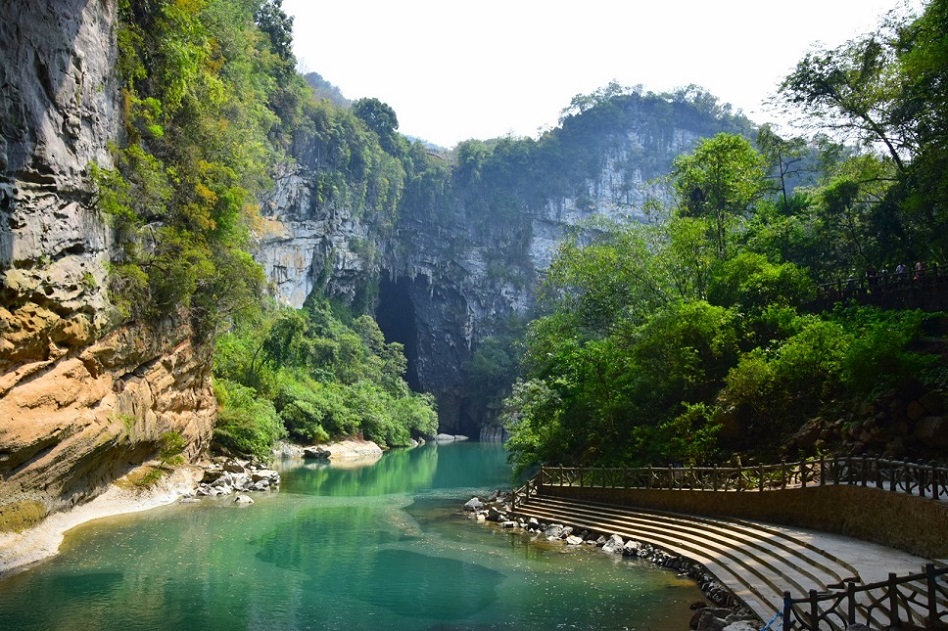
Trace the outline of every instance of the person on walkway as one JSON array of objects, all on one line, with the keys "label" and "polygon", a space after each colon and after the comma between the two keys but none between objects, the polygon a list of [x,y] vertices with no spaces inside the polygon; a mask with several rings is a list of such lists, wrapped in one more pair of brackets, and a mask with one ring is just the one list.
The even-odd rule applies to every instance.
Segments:
[{"label": "person on walkway", "polygon": [[924,261],[920,260],[915,264],[915,272],[914,281],[920,281],[924,278],[926,269]]},{"label": "person on walkway", "polygon": [[908,269],[904,262],[900,262],[896,268],[895,272],[896,276],[896,281],[900,284],[904,284],[908,277]]},{"label": "person on walkway", "polygon": [[877,273],[875,268],[871,264],[866,270],[865,274],[869,293],[873,293],[876,289],[878,281]]}]

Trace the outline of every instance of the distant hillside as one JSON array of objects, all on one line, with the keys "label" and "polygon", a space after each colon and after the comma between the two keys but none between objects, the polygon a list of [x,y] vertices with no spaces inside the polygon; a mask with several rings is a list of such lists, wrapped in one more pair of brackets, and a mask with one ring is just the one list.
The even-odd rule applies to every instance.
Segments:
[{"label": "distant hillside", "polygon": [[309,72],[303,76],[307,83],[312,87],[317,98],[322,99],[326,99],[338,107],[346,108],[350,107],[352,102],[346,98],[338,87],[326,80],[318,72]]}]

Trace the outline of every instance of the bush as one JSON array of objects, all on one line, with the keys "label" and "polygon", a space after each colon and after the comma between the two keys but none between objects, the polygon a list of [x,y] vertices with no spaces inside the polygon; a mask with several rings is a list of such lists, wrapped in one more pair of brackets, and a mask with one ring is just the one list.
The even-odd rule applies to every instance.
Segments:
[{"label": "bush", "polygon": [[273,444],[285,435],[285,429],[279,419],[272,403],[268,400],[259,398],[255,390],[225,379],[215,380],[215,393],[221,406],[213,436],[214,446],[230,454],[254,455],[260,458],[270,458]]}]

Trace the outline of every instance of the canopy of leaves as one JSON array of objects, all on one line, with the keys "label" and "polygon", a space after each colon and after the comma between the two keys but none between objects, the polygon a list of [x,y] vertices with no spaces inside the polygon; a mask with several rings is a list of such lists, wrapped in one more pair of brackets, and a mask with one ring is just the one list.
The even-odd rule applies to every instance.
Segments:
[{"label": "canopy of leaves", "polygon": [[[221,424],[217,434],[220,447],[239,452],[243,444],[270,443],[283,432],[299,442],[315,443],[343,437],[358,436],[373,440],[384,446],[407,446],[413,436],[431,436],[437,431],[437,419],[432,396],[412,393],[404,379],[407,363],[400,343],[386,343],[375,321],[363,314],[345,325],[326,300],[313,297],[302,310],[283,309],[266,312],[253,319],[239,322],[233,331],[222,336],[218,343],[214,366],[218,390],[229,396],[222,398]],[[253,424],[249,419],[256,419],[254,438],[236,439]],[[252,396],[238,397],[248,391]]]}]

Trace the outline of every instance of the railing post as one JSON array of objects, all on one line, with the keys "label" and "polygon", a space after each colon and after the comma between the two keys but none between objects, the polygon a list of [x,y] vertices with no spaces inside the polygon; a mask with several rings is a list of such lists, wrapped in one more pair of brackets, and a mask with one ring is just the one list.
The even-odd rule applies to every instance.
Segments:
[{"label": "railing post", "polygon": [[904,489],[907,493],[910,493],[909,470],[909,463],[908,459],[903,459],[902,464],[901,476],[903,481]]},{"label": "railing post", "polygon": [[853,483],[853,473],[852,460],[851,456],[846,458],[847,474],[847,484],[851,486]]},{"label": "railing post", "polygon": [[866,464],[867,460],[865,456],[860,457],[861,463],[861,486],[866,487],[867,483],[868,474]]},{"label": "railing post", "polygon": [[718,475],[717,466],[713,464],[712,473],[712,490],[717,492],[718,488]]},{"label": "railing post", "polygon": [[877,489],[883,490],[883,483],[881,469],[881,465],[880,461],[877,457],[874,461],[875,475],[875,485]]},{"label": "railing post", "polygon": [[668,465],[667,470],[669,490],[674,490],[674,479],[672,469],[672,467]]},{"label": "railing post", "polygon": [[743,491],[743,479],[742,466],[738,464],[737,471],[737,491]]},{"label": "railing post", "polygon": [[782,629],[785,631],[790,631],[793,625],[792,616],[792,605],[790,591],[783,591],[783,602]]},{"label": "railing post", "polygon": [[889,573],[887,585],[887,594],[889,603],[890,621],[889,627],[899,627],[898,596],[897,578],[895,573]]},{"label": "railing post", "polygon": [[806,488],[807,484],[806,473],[806,464],[804,460],[800,460],[799,465],[800,476],[801,488]]},{"label": "railing post", "polygon": [[809,590],[810,614],[810,629],[814,631],[819,631],[819,607],[817,597],[817,591],[813,589]]},{"label": "railing post", "polygon": [[897,492],[897,471],[896,462],[889,460],[888,464],[890,471],[890,483],[889,490],[893,492]]},{"label": "railing post", "polygon": [[856,624],[856,609],[855,586],[854,582],[847,582],[847,625],[851,625]]},{"label": "railing post", "polygon": [[758,491],[763,493],[765,484],[764,483],[764,465],[759,463],[758,468]]},{"label": "railing post", "polygon": [[919,496],[923,498],[925,497],[925,477],[926,471],[922,462],[918,461],[917,465],[918,477],[918,488]]},{"label": "railing post", "polygon": [[939,482],[938,477],[938,469],[936,461],[930,461],[930,471],[932,487],[932,498],[938,501],[939,497],[940,490],[938,487]]},{"label": "railing post", "polygon": [[[564,482],[565,482],[564,472],[563,467],[561,464],[559,468],[560,470],[560,484],[561,486],[565,486]],[[569,481],[569,485],[571,488],[572,484],[572,480]]]},{"label": "railing post", "polygon": [[833,462],[833,475],[834,485],[839,485],[840,481],[840,459],[834,455]]},{"label": "railing post", "polygon": [[822,454],[820,457],[820,483],[819,481],[820,486],[824,486],[826,482],[826,477],[825,458]]},{"label": "railing post", "polygon": [[653,474],[651,465],[648,466],[647,475],[647,481],[646,488],[651,490],[652,486]]},{"label": "railing post", "polygon": [[928,600],[927,604],[928,614],[928,624],[934,627],[938,622],[938,611],[937,592],[935,570],[935,566],[932,562],[925,565],[926,583]]},{"label": "railing post", "polygon": [[780,464],[781,476],[781,489],[786,489],[787,485],[787,467],[786,462],[782,460]]}]

